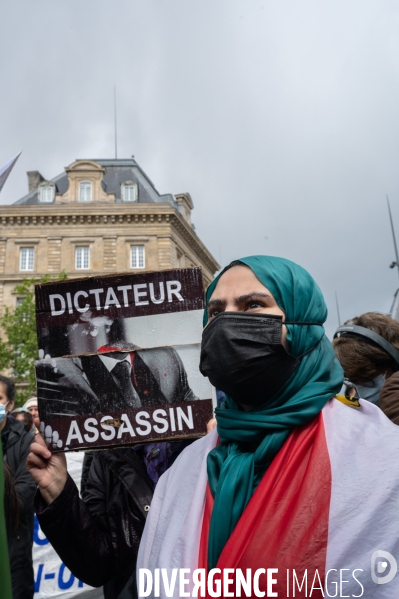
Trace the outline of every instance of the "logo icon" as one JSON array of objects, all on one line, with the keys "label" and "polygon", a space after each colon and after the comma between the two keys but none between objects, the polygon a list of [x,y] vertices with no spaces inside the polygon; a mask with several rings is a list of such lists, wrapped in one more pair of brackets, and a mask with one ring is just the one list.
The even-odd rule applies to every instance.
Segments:
[{"label": "logo icon", "polygon": [[377,550],[372,554],[371,563],[371,576],[374,583],[379,584],[385,584],[393,580],[397,572],[397,562],[391,553],[381,550]]}]

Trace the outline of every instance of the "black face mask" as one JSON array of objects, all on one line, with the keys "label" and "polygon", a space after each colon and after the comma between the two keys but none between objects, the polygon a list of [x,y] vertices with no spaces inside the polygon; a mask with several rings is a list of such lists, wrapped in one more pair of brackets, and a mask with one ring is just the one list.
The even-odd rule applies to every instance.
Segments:
[{"label": "black face mask", "polygon": [[282,317],[278,315],[225,312],[218,315],[203,331],[200,364],[200,371],[217,388],[223,391],[236,401],[245,405],[258,406],[268,401],[284,384],[299,365],[299,360],[288,353],[282,344]]}]

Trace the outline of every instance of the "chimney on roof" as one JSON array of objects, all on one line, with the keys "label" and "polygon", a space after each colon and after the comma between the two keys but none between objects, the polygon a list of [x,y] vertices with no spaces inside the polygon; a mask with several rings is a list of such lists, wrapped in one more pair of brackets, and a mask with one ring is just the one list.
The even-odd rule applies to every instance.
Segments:
[{"label": "chimney on roof", "polygon": [[192,199],[189,193],[183,193],[175,195],[175,198],[179,208],[179,210],[187,222],[191,225],[191,212],[194,206]]},{"label": "chimney on roof", "polygon": [[39,184],[44,181],[45,181],[44,177],[37,171],[29,171],[27,172],[28,180],[29,193],[33,191],[38,188]]}]

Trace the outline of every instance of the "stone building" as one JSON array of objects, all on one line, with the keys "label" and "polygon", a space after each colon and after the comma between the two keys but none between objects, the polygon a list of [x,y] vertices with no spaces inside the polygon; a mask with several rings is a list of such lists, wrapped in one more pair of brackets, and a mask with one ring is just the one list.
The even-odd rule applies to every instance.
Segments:
[{"label": "stone building", "polygon": [[54,275],[65,270],[71,279],[88,275],[145,270],[158,270],[177,267],[202,266],[205,285],[210,283],[219,265],[198,237],[191,222],[192,200],[189,193],[160,195],[135,160],[136,159],[78,160],[66,168],[62,174],[48,181],[37,171],[28,172],[29,193],[14,204],[0,207],[0,311],[4,304],[14,308],[19,300],[13,288],[25,278],[39,278],[47,273]]}]

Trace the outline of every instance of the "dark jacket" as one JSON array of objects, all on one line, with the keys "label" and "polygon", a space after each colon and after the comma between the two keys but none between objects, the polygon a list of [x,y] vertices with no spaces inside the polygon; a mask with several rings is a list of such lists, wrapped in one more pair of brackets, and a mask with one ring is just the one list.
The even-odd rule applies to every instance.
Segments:
[{"label": "dark jacket", "polygon": [[131,588],[136,594],[135,573],[138,548],[153,493],[153,486],[143,462],[134,450],[130,448],[99,452],[94,455],[82,501],[79,497],[77,486],[69,476],[64,489],[55,501],[47,506],[38,491],[35,500],[35,506],[40,525],[54,548],[65,564],[78,579],[92,586],[104,586],[104,599],[116,599],[131,577]]},{"label": "dark jacket", "polygon": [[[118,385],[112,374],[106,368],[98,355],[63,358],[57,358],[55,369],[52,360],[44,360],[36,362],[36,372],[41,420],[45,421],[53,416],[64,415],[87,414],[112,411],[134,407],[176,403],[196,400],[197,398],[189,386],[185,369],[179,354],[174,348],[166,347],[132,352],[132,381],[135,400],[130,404],[122,387]],[[103,354],[109,357],[113,354]]]},{"label": "dark jacket", "polygon": [[34,578],[32,560],[33,528],[34,518],[33,501],[36,490],[36,485],[26,466],[26,460],[30,450],[30,445],[35,437],[26,431],[23,423],[12,418],[7,418],[7,422],[2,432],[2,436],[4,448],[4,459],[10,467],[14,475],[15,486],[22,505],[19,529],[15,530],[9,526],[7,532],[10,563],[12,581],[13,599],[32,599],[34,592]]}]

